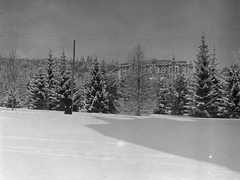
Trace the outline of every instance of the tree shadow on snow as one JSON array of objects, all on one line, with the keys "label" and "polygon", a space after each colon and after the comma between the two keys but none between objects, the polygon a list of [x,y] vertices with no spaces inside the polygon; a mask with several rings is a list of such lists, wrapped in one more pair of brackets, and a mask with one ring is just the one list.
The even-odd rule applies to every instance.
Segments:
[{"label": "tree shadow on snow", "polygon": [[[183,157],[224,166],[239,173],[240,171],[240,145],[239,141],[240,137],[240,120],[227,120],[205,119],[195,119],[192,121],[179,121],[167,119],[162,116],[151,118],[148,117],[144,118],[132,117],[132,120],[121,118],[119,115],[118,119],[111,119],[111,117],[95,116],[93,117],[103,121],[107,124],[95,124],[87,125],[87,127],[91,128],[98,132],[110,137],[145,147]],[[212,158],[208,158],[211,156],[212,154]]]}]

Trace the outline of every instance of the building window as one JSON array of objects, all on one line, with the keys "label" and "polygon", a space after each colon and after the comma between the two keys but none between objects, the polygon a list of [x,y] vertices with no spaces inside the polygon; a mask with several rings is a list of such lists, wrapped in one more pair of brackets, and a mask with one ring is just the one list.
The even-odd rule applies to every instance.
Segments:
[{"label": "building window", "polygon": [[152,66],[150,66],[149,68],[149,72],[151,75],[152,71]]},{"label": "building window", "polygon": [[162,68],[162,73],[163,73],[167,72],[165,71],[165,67]]},{"label": "building window", "polygon": [[181,69],[183,73],[184,71],[185,73],[185,67],[183,65]]}]

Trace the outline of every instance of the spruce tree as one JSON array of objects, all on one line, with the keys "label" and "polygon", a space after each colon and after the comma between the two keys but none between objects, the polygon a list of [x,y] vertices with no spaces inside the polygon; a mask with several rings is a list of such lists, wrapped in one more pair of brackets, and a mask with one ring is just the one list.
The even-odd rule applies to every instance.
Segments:
[{"label": "spruce tree", "polygon": [[57,104],[57,100],[58,94],[57,95],[58,89],[58,83],[56,77],[55,79],[54,68],[54,58],[53,60],[51,49],[48,55],[47,61],[46,76],[47,74],[46,81],[47,85],[46,89],[47,105],[47,109],[49,110],[56,109]]},{"label": "spruce tree", "polygon": [[28,86],[28,99],[29,97],[28,103],[29,103],[28,107],[31,109],[47,109],[47,104],[46,89],[47,85],[46,80],[46,74],[42,71],[44,70],[40,69],[37,74],[34,75],[30,82]]},{"label": "spruce tree", "polygon": [[210,63],[210,57],[208,47],[205,43],[205,36],[203,35],[201,40],[201,44],[199,48],[197,56],[197,60],[195,62],[195,66],[196,70],[195,75],[195,90],[194,97],[193,101],[191,105],[190,115],[200,117],[210,117],[209,110],[209,106],[211,99],[211,88],[212,84],[211,80]]},{"label": "spruce tree", "polygon": [[102,90],[102,94],[104,97],[103,99],[104,103],[103,101],[104,106],[102,111],[106,113],[109,113],[109,102],[110,104],[109,99],[110,95],[109,93],[111,92],[108,92],[108,79],[106,69],[107,68],[106,65],[105,61],[103,60],[100,68],[101,82],[102,88],[103,92]]},{"label": "spruce tree", "polygon": [[228,118],[226,117],[235,118],[240,118],[240,64],[239,66],[240,58],[240,47],[238,47],[238,48],[234,53],[235,62],[234,65],[230,66],[227,71],[227,73],[223,73],[222,77],[224,77],[220,84],[222,85],[221,92],[220,96],[217,102],[218,102],[218,107],[219,113],[218,111],[218,116]]},{"label": "spruce tree", "polygon": [[61,77],[64,77],[66,73],[67,69],[66,56],[64,51],[63,51],[61,56],[60,59],[60,70],[59,70]]},{"label": "spruce tree", "polygon": [[211,83],[210,100],[208,110],[209,115],[212,117],[220,117],[218,116],[219,108],[219,102],[220,100],[223,96],[222,91],[224,87],[222,83],[223,79],[219,73],[217,69],[218,62],[217,61],[215,49],[215,46],[213,52],[213,53],[211,57],[210,56],[210,61],[209,70],[211,77],[210,76],[211,81],[212,85]]},{"label": "spruce tree", "polygon": [[104,86],[106,99],[104,104],[106,104],[105,111],[109,113],[117,113],[116,102],[117,101],[119,97],[118,90],[117,77],[114,75],[110,73],[107,73],[106,68],[107,70],[107,65],[104,60],[101,65],[102,86],[103,85]]},{"label": "spruce tree", "polygon": [[96,58],[93,63],[93,68],[91,69],[90,76],[90,80],[85,85],[85,94],[84,105],[87,112],[91,112],[100,113],[98,112],[106,113],[106,108],[107,104],[106,103],[107,97],[105,87],[102,80],[101,72],[97,58]]},{"label": "spruce tree", "polygon": [[180,73],[173,82],[173,92],[172,97],[171,110],[171,114],[178,115],[183,115],[186,109],[186,107],[185,107],[188,101],[187,98],[188,93],[189,95],[188,88],[188,83],[186,79],[183,74],[183,73],[180,72]]},{"label": "spruce tree", "polygon": [[65,52],[63,51],[61,56],[60,59],[60,63],[58,77],[59,84],[58,95],[58,102],[56,108],[56,110],[62,110],[62,112],[65,108],[65,104],[64,106],[63,100],[64,98],[68,98],[66,97],[71,94],[70,85],[69,86],[70,80],[70,76],[71,78],[69,71],[67,70],[67,66]]},{"label": "spruce tree", "polygon": [[227,75],[225,83],[224,82],[224,87],[226,87],[225,91],[222,92],[223,96],[219,101],[219,116],[222,117],[239,118],[240,116],[240,69],[239,65],[235,64],[231,66],[230,65],[229,71]]},{"label": "spruce tree", "polygon": [[34,78],[33,76],[32,79],[29,79],[26,85],[26,95],[27,93],[26,98],[26,104],[28,108],[31,108],[32,98],[31,90],[32,86],[32,84],[31,84]]},{"label": "spruce tree", "polygon": [[214,100],[213,105],[215,114],[212,115],[212,117],[220,117],[225,118],[229,117],[229,109],[228,111],[229,100],[230,94],[228,90],[228,84],[227,79],[228,77],[224,74],[220,76],[219,77],[219,81],[216,87],[215,86],[217,95],[216,98]]},{"label": "spruce tree", "polygon": [[164,78],[157,78],[155,82],[154,83],[155,93],[154,91],[155,103],[154,113],[157,114],[168,114],[172,103],[172,96],[173,92],[172,91],[171,82],[168,80]]},{"label": "spruce tree", "polygon": [[[60,63],[58,75],[58,95],[56,109],[57,110],[61,111],[65,110],[64,98],[66,98],[70,95],[71,96],[72,81],[71,76],[71,70],[68,68],[67,63],[65,52],[63,51],[61,56],[60,59]],[[79,91],[75,82],[74,80],[73,85],[73,111],[78,111],[78,107],[80,102],[80,95],[78,91]]]},{"label": "spruce tree", "polygon": [[107,85],[106,90],[108,93],[108,97],[107,95],[108,101],[108,112],[110,113],[114,113],[114,114],[118,112],[117,108],[117,104],[120,97],[120,95],[118,89],[118,78],[113,74],[109,74],[107,78]]}]

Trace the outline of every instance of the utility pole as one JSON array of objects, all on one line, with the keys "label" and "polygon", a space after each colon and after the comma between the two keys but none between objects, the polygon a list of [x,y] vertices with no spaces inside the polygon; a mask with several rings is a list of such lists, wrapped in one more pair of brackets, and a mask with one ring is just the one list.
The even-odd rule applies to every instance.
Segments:
[{"label": "utility pole", "polygon": [[75,39],[73,42],[73,55],[72,70],[72,77],[71,81],[72,79],[71,86],[71,92],[72,106],[71,105],[72,108],[72,112],[73,110],[73,103],[74,105],[73,99],[73,95],[74,81],[74,72],[75,58]]}]

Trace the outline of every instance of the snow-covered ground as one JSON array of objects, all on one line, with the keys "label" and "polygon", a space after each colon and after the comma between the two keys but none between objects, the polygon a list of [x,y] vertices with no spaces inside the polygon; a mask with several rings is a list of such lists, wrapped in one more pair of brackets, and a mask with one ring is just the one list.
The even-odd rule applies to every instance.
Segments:
[{"label": "snow-covered ground", "polygon": [[12,112],[9,108],[0,108],[0,180],[100,180],[104,179],[115,180],[200,180],[235,180],[240,179],[240,120],[218,119],[196,119],[180,116],[173,116],[155,115],[138,117],[132,116],[98,114],[76,113],[72,115],[64,115],[63,112],[51,112],[36,110],[18,109]]}]

